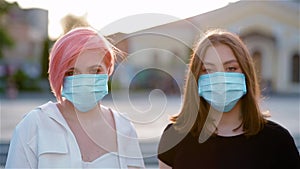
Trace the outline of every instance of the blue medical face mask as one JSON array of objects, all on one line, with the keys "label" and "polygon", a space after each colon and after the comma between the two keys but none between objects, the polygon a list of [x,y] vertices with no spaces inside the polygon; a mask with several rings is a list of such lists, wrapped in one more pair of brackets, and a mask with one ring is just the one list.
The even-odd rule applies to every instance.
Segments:
[{"label": "blue medical face mask", "polygon": [[209,74],[202,75],[200,76],[198,82],[198,88],[199,96],[201,96],[215,109],[221,112],[229,112],[236,104],[242,96],[246,94],[246,83],[244,74],[240,73],[224,72],[218,72]]},{"label": "blue medical face mask", "polygon": [[64,78],[64,83],[62,92],[62,96],[64,97],[71,102],[72,102],[76,109],[80,111],[81,112],[86,112],[94,108],[103,97],[108,94],[108,75],[106,74],[80,74],[78,75],[68,76]]}]

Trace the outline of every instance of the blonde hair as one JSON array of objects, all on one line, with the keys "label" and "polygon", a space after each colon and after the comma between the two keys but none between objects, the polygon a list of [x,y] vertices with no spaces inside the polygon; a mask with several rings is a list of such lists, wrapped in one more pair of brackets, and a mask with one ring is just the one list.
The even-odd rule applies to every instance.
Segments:
[{"label": "blonde hair", "polygon": [[204,124],[208,116],[210,106],[203,98],[198,96],[198,80],[202,69],[203,63],[202,61],[208,48],[215,45],[222,44],[228,46],[234,54],[246,78],[246,82],[247,92],[244,97],[241,98],[242,110],[242,126],[246,136],[256,135],[263,127],[266,120],[260,110],[258,101],[261,94],[252,59],[247,48],[240,38],[235,34],[224,30],[216,29],[206,32],[202,39],[195,45],[189,65],[189,69],[187,73],[186,82],[183,97],[183,105],[178,115],[171,117],[171,122],[173,122],[176,130],[183,132],[191,132],[194,136],[198,137],[204,128]]}]

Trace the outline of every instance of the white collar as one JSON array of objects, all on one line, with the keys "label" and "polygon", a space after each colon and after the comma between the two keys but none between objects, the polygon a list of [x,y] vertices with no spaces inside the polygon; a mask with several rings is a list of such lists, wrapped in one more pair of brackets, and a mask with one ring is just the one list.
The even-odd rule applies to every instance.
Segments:
[{"label": "white collar", "polygon": [[54,102],[50,101],[38,107],[42,110],[41,111],[45,113],[51,118],[66,128],[69,128],[67,123],[66,120],[65,120],[57,106],[57,103],[52,103]]}]

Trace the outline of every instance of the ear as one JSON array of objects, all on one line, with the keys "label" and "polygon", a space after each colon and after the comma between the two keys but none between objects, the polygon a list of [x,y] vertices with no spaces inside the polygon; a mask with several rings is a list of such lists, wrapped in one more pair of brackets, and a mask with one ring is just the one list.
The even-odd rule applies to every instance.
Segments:
[{"label": "ear", "polygon": [[114,70],[114,65],[111,64],[108,68],[108,76],[111,76]]}]

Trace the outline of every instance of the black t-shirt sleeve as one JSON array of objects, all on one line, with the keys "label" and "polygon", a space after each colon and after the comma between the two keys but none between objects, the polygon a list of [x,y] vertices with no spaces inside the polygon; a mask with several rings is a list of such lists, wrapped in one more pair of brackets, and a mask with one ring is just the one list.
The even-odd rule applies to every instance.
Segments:
[{"label": "black t-shirt sleeve", "polygon": [[294,141],[291,135],[290,135],[287,130],[285,134],[287,136],[282,140],[281,145],[286,145],[286,147],[285,148],[281,148],[281,152],[279,154],[280,156],[279,161],[281,158],[282,162],[282,165],[283,163],[285,168],[296,169],[300,169],[300,158],[299,153],[296,146]]},{"label": "black t-shirt sleeve", "polygon": [[268,125],[268,127],[272,128],[275,133],[276,131],[276,134],[272,134],[274,138],[273,138],[277,145],[275,148],[276,155],[274,157],[277,164],[273,167],[278,168],[279,168],[300,169],[300,158],[299,153],[293,138],[287,129],[274,122],[269,121],[267,125]]},{"label": "black t-shirt sleeve", "polygon": [[[172,125],[173,124],[169,124],[165,129],[160,139],[159,145],[158,148],[158,159],[168,165],[172,167],[173,166],[173,162],[175,157],[177,146],[170,146],[171,142],[171,138],[172,140],[171,135],[175,134],[174,133],[174,129]],[[170,134],[171,133],[173,134]]]}]

